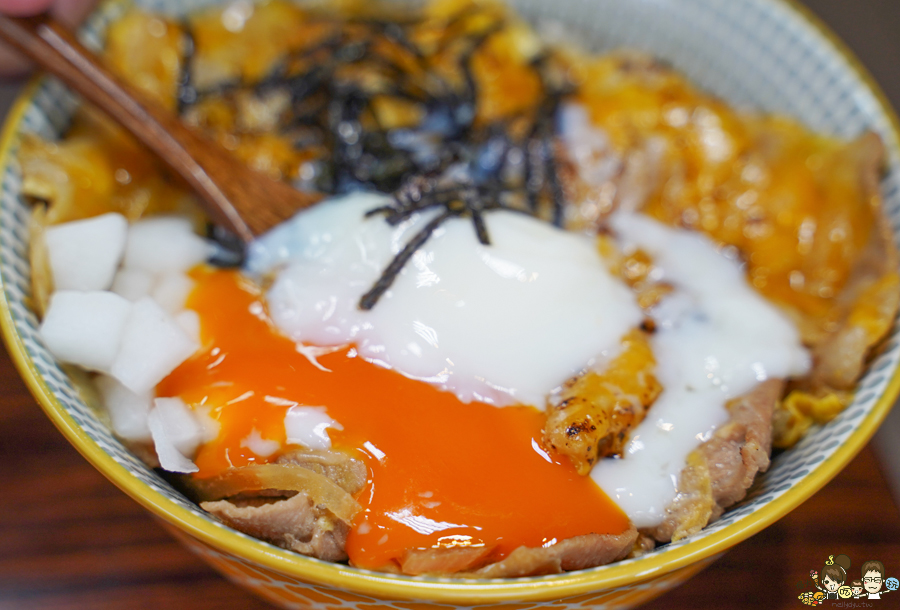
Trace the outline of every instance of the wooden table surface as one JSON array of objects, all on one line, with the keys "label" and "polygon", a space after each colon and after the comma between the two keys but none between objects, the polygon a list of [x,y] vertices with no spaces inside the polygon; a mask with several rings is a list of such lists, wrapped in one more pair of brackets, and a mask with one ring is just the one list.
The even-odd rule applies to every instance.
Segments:
[{"label": "wooden table surface", "polygon": [[[0,350],[0,610],[262,610],[271,607],[226,581],[178,544],[140,507],[97,473],[55,430],[22,383],[4,351]],[[763,532],[737,546],[707,570],[648,607],[664,609],[727,608],[801,608],[797,595],[812,588],[808,571],[821,569],[828,555],[846,554],[854,561],[849,574],[854,578],[862,561],[878,559],[886,565],[889,576],[900,577],[900,514],[872,451],[867,447],[840,475],[805,504]],[[900,36],[900,3],[896,0],[806,0],[807,4],[835,28],[871,69],[897,107],[900,98]],[[872,606],[900,607],[900,590]],[[0,85],[0,107],[11,89]]]}]

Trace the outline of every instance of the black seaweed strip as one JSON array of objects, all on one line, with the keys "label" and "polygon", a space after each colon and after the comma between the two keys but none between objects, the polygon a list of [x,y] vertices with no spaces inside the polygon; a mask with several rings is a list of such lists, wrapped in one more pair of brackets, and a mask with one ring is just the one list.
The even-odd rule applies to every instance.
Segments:
[{"label": "black seaweed strip", "polygon": [[547,172],[549,177],[548,181],[552,197],[553,213],[552,224],[557,227],[562,227],[564,222],[565,195],[560,181],[557,169],[557,162],[554,144],[552,140],[553,136],[551,134],[546,141],[548,152],[546,159]]},{"label": "black seaweed strip", "polygon": [[481,210],[473,208],[470,208],[470,213],[478,240],[483,245],[488,246],[492,244],[486,227],[484,218]]},{"label": "black seaweed strip", "polygon": [[[425,73],[429,72],[426,59],[419,48],[409,39],[403,27],[399,24],[392,22],[375,21],[372,23],[381,29],[381,35],[387,39],[399,45],[411,53],[415,59],[420,69]],[[410,76],[403,68],[387,58],[379,56],[385,62],[395,66],[399,75],[407,82]]]},{"label": "black seaweed strip", "polygon": [[465,87],[465,91],[463,97],[464,103],[468,103],[472,105],[472,110],[473,120],[477,110],[477,84],[471,69],[470,61],[472,53],[469,53],[464,56],[462,63],[462,69],[464,77]]},{"label": "black seaweed strip", "polygon": [[327,110],[327,101],[325,103],[316,108],[312,112],[306,113],[295,113],[289,120],[284,123],[284,130],[289,130],[301,126],[322,127],[322,120],[319,115]]},{"label": "black seaweed strip", "polygon": [[296,50],[287,54],[282,63],[282,68],[292,60],[305,59],[321,51],[329,50],[333,52],[337,48],[341,46],[345,43],[345,32],[339,28],[338,31],[331,36],[324,39],[317,44],[312,46]]},{"label": "black seaweed strip", "polygon": [[200,102],[209,97],[224,97],[234,93],[242,89],[246,88],[246,84],[240,79],[233,79],[235,80],[219,83],[205,90],[195,89],[196,95],[195,105]]},{"label": "black seaweed strip", "polygon": [[435,200],[419,205],[415,207],[401,210],[392,209],[392,213],[386,215],[386,220],[390,226],[394,226],[398,225],[416,213],[446,204],[440,201]]},{"label": "black seaweed strip", "polygon": [[506,24],[503,21],[492,26],[482,33],[472,37],[472,45],[462,56],[460,61],[463,72],[466,85],[466,95],[468,100],[472,103],[474,108],[477,103],[477,85],[471,69],[471,60],[474,55],[484,44],[491,36],[504,28]]},{"label": "black seaweed strip", "polygon": [[540,119],[543,124],[543,133],[544,145],[546,150],[545,165],[552,201],[552,224],[558,227],[562,227],[564,222],[565,195],[559,177],[555,142],[556,124],[556,117],[563,92],[553,92],[545,98],[546,112]]},{"label": "black seaweed strip", "polygon": [[333,64],[327,64],[323,66],[315,66],[308,72],[284,80],[284,84],[289,88],[292,104],[294,105],[320,90],[329,83],[333,76],[334,68]]},{"label": "black seaweed strip", "polygon": [[459,215],[458,211],[448,209],[434,218],[411,239],[385,269],[376,283],[367,293],[362,296],[358,304],[359,309],[366,310],[371,310],[383,294],[388,290],[395,280],[398,274],[419,248],[425,244],[432,234],[443,222],[452,217]]},{"label": "black seaweed strip", "polygon": [[543,158],[544,142],[536,137],[529,137],[524,148],[525,158],[525,186],[529,208],[535,215],[538,211],[540,194],[543,190],[545,181],[536,171],[539,165],[544,167]]},{"label": "black seaweed strip", "polygon": [[[502,124],[494,124],[488,130],[490,135],[487,140],[488,144],[498,138],[502,140],[503,148],[499,155],[493,171],[493,178],[500,184],[502,171],[507,164],[509,155],[513,147],[512,141],[508,134],[508,129],[506,125]],[[508,190],[503,187],[502,190]]]},{"label": "black seaweed strip", "polygon": [[[531,63],[538,68],[544,88],[544,98],[539,106],[536,117],[525,146],[525,187],[527,194],[529,207],[534,213],[538,213],[540,192],[549,187],[552,210],[552,224],[562,227],[564,219],[565,196],[559,177],[554,141],[556,130],[556,117],[562,98],[572,92],[567,90],[548,89],[547,80],[542,69],[547,57],[538,57]],[[536,174],[537,164],[541,164],[544,176],[540,183],[536,184]],[[534,154],[535,150],[540,151],[539,155]]]},{"label": "black seaweed strip", "polygon": [[446,50],[447,46],[456,40],[459,36],[452,36],[454,27],[458,27],[463,20],[477,13],[478,7],[473,3],[472,5],[452,16],[450,20],[444,25],[444,30],[442,34],[441,39],[437,46],[439,52]]},{"label": "black seaweed strip", "polygon": [[[332,151],[330,163],[334,190],[343,182],[347,172],[344,166],[345,162],[345,145],[338,131],[343,121],[345,100],[332,98],[326,111],[328,118],[328,129],[330,134]],[[329,92],[333,88],[329,86]]]},{"label": "black seaweed strip", "polygon": [[416,92],[421,89],[410,80],[410,75],[402,69],[402,67],[391,61],[387,58],[374,54],[365,60],[388,69],[393,75],[396,82],[392,86],[380,93],[411,100],[417,102],[425,102],[429,100]]},{"label": "black seaweed strip", "polygon": [[[384,28],[383,35],[388,39],[398,44],[412,53],[420,69],[432,79],[440,84],[442,91],[450,91],[449,84],[439,75],[430,70],[426,58],[421,51],[407,36],[403,28],[398,27],[394,29],[390,28]],[[400,87],[413,90],[418,89],[426,92],[427,98],[427,91],[426,87],[419,83],[415,83],[411,81],[412,75],[404,70],[401,66],[398,66],[399,71],[402,79]],[[433,101],[429,98],[423,99],[419,96],[414,96],[424,102]]]},{"label": "black seaweed strip", "polygon": [[[401,26],[394,22],[375,19],[352,19],[348,22],[370,27],[369,39],[364,42],[371,46],[371,40],[376,36],[380,35],[389,40],[396,42],[413,54],[423,71],[427,70],[423,57],[419,49],[412,44],[404,34]],[[395,87],[394,95],[409,97],[418,101],[422,100],[421,96],[415,95],[403,89],[409,89],[416,88],[409,84],[409,74],[398,64],[389,58],[377,53],[371,53],[364,60],[379,64],[390,70],[396,78],[406,82]]]},{"label": "black seaweed strip", "polygon": [[395,207],[391,205],[381,206],[368,210],[364,215],[365,218],[369,218],[375,216],[379,214],[391,214],[396,212]]},{"label": "black seaweed strip", "polygon": [[425,58],[420,49],[409,39],[403,26],[395,22],[374,22],[381,25],[382,34],[390,40],[398,44],[412,53],[420,64],[423,69],[427,69],[425,62]]},{"label": "black seaweed strip", "polygon": [[426,103],[430,100],[426,97],[417,93],[414,85],[409,84],[408,78],[403,77],[401,84],[389,88],[382,92],[385,95],[404,99],[418,103]]},{"label": "black seaweed strip", "polygon": [[344,138],[339,131],[342,125],[348,123],[352,120],[349,115],[348,108],[349,99],[345,96],[333,98],[328,111],[333,148],[332,153],[332,167],[335,188],[344,183],[347,178],[353,177],[352,169],[349,158],[348,145]]},{"label": "black seaweed strip", "polygon": [[420,16],[413,14],[404,21],[393,17],[388,18],[384,18],[377,16],[349,16],[344,19],[346,23],[351,24],[371,26],[374,29],[383,29],[387,27],[395,25],[406,26],[414,24],[420,19]]},{"label": "black seaweed strip", "polygon": [[[381,35],[411,51],[428,76],[445,85],[445,91],[453,91],[440,76],[428,69],[427,60],[407,36],[403,26],[370,20],[363,22],[371,29],[349,42],[343,31],[315,46],[291,56],[255,87],[258,91],[273,87],[289,87],[293,104],[319,92],[327,96],[323,104],[292,118],[291,124],[305,123],[319,127],[330,134],[332,154],[329,167],[336,186],[343,185],[348,177],[373,186],[371,179],[361,180],[356,171],[360,157],[375,158],[376,168],[385,158],[377,153],[382,145],[368,139],[361,130],[357,140],[348,143],[339,131],[348,121],[360,130],[359,117],[370,102],[370,95],[356,87],[336,82],[333,77],[338,66],[366,62],[384,69],[392,87],[385,93],[425,103],[432,110],[445,105],[452,114],[469,103],[472,114],[467,117],[454,113],[455,131],[445,139],[439,167],[446,169],[455,163],[473,164],[475,149],[501,134],[504,146],[486,184],[474,185],[469,182],[438,187],[440,177],[435,173],[408,177],[395,194],[395,204],[370,210],[365,216],[383,214],[386,222],[395,226],[420,211],[440,207],[445,208],[414,236],[385,268],[377,282],[358,302],[361,309],[370,310],[394,282],[396,277],[417,250],[424,245],[436,229],[449,218],[470,215],[478,241],[489,246],[490,238],[484,216],[485,212],[500,209],[536,216],[541,193],[549,189],[548,198],[553,200],[553,224],[561,225],[563,218],[563,191],[559,180],[553,144],[555,117],[560,99],[566,93],[553,90],[541,67],[546,58],[538,57],[531,63],[540,71],[544,95],[530,132],[523,142],[517,143],[525,153],[524,187],[514,187],[503,184],[502,173],[513,147],[507,125],[499,124],[475,130],[473,121],[478,92],[471,64],[473,56],[491,36],[507,25],[502,19],[478,34],[464,35],[470,44],[457,58],[465,83],[465,91],[439,96],[432,95],[399,64],[389,57],[366,51],[375,36]],[[316,64],[304,73],[286,76],[290,59],[301,58],[322,51],[330,51],[330,62]],[[524,191],[531,211],[515,206],[514,194]],[[447,32],[473,11],[457,14],[446,27]],[[374,180],[391,180],[403,174],[376,173]],[[460,37],[445,35],[441,42],[442,48]],[[360,171],[372,177],[371,164],[365,162],[369,169]],[[225,84],[216,90],[228,90],[233,84]],[[536,184],[538,173],[543,175]]]},{"label": "black seaweed strip", "polygon": [[[289,54],[276,65],[269,74],[253,86],[260,93],[283,86],[289,86],[292,81],[304,78],[317,68],[323,67],[314,65],[314,69],[297,75],[288,76],[286,73],[287,67],[292,60],[305,59],[314,54],[323,51],[331,51],[329,57],[333,56],[334,51],[343,43],[343,32],[339,32],[335,36],[325,39],[317,45]],[[334,63],[329,60],[329,64]]]},{"label": "black seaweed strip", "polygon": [[198,100],[198,93],[193,85],[192,70],[192,64],[196,48],[195,42],[192,30],[187,20],[182,20],[181,27],[185,43],[185,49],[180,72],[178,79],[177,100],[177,112],[181,114]]}]

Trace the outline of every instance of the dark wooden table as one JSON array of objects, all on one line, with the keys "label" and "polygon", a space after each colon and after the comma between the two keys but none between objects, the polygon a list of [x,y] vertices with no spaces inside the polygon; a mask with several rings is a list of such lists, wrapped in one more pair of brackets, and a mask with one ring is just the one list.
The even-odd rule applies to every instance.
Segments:
[{"label": "dark wooden table", "polygon": [[[231,584],[173,541],[147,513],[90,467],[50,424],[22,383],[5,353],[0,349],[0,610],[260,610],[271,607]],[[853,560],[852,577],[862,562],[874,558],[886,564],[889,576],[900,577],[900,514],[872,451],[867,447],[833,482],[784,519],[737,547],[704,572],[648,607],[665,609],[728,608],[802,608],[797,595],[811,589],[809,570],[820,570],[827,555],[847,554]],[[874,73],[896,106],[900,106],[900,2],[896,0],[805,0],[807,4],[844,37]],[[899,591],[873,604],[884,608],[900,607]],[[0,85],[0,109],[14,88],[10,85]]]}]

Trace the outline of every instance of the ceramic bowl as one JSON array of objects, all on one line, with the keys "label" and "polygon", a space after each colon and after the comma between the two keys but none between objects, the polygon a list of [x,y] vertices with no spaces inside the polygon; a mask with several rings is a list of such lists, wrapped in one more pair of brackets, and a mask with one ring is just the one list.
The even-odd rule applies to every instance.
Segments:
[{"label": "ceramic bowl", "polygon": [[[900,341],[895,327],[860,383],[853,404],[829,425],[813,429],[797,446],[775,458],[769,472],[759,478],[747,498],[717,522],[696,535],[659,548],[643,557],[593,569],[551,576],[465,582],[436,578],[386,575],[303,557],[236,532],[198,509],[128,451],[111,434],[82,389],[54,362],[36,333],[38,322],[30,306],[30,272],[27,254],[28,207],[19,197],[21,178],[15,159],[21,133],[31,131],[52,139],[63,134],[76,101],[53,79],[38,79],[30,85],[9,116],[0,147],[0,284],[0,323],[9,352],[44,411],[72,444],[103,474],[162,521],[185,544],[235,582],[285,608],[393,608],[397,610],[483,606],[501,610],[526,610],[543,606],[566,608],[595,605],[621,609],[644,602],[683,582],[729,548],[781,518],[823,486],[864,446],[892,405],[900,387]],[[896,120],[878,87],[840,42],[800,6],[779,0],[516,0],[512,3],[530,20],[560,22],[567,37],[576,36],[598,51],[623,46],[645,50],[668,61],[702,87],[735,104],[794,116],[816,130],[849,138],[869,129],[878,133],[886,144],[888,167],[882,185],[885,207],[894,227],[900,225],[900,147]],[[103,3],[82,31],[87,44],[99,45],[106,25],[126,10],[125,2]],[[139,6],[176,14],[212,3],[208,0],[135,0]]]}]

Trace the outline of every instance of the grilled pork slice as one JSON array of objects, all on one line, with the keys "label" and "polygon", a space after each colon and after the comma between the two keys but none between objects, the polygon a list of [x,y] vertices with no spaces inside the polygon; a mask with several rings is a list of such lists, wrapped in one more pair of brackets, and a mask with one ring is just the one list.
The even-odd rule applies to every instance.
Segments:
[{"label": "grilled pork slice", "polygon": [[408,551],[400,566],[402,573],[411,575],[428,574],[450,575],[462,578],[508,578],[551,574],[600,566],[626,557],[631,551],[638,536],[637,530],[631,525],[627,531],[614,535],[589,534],[566,539],[546,547],[519,547],[500,561],[492,561],[492,547],[446,548]]},{"label": "grilled pork slice", "polygon": [[720,517],[726,508],[744,498],[757,473],[766,472],[770,463],[772,417],[775,406],[784,389],[784,381],[772,379],[761,383],[748,393],[730,402],[727,406],[731,417],[725,425],[716,430],[712,438],[701,445],[690,454],[679,479],[677,496],[667,508],[665,518],[659,526],[643,532],[660,542],[674,541],[697,532]]},{"label": "grilled pork slice", "polygon": [[[879,183],[886,153],[878,135],[869,131],[848,142],[813,134],[792,119],[739,112],[690,84],[684,77],[649,56],[622,53],[574,62],[574,69],[584,72],[576,104],[561,111],[560,176],[568,196],[567,226],[574,229],[601,228],[607,215],[617,209],[639,210],[667,224],[702,231],[718,242],[737,249],[747,265],[748,279],[762,294],[782,307],[795,321],[805,344],[814,351],[814,368],[808,384],[791,386],[810,394],[811,399],[847,403],[847,393],[859,378],[874,347],[887,334],[900,304],[897,250],[882,205]],[[788,446],[802,436],[802,427],[828,420],[778,409],[777,445]],[[710,147],[712,139],[725,144]]]},{"label": "grilled pork slice", "polygon": [[647,410],[663,389],[652,372],[656,364],[645,332],[634,330],[623,338],[621,352],[603,371],[589,371],[568,381],[565,385],[556,405],[550,407],[543,435],[544,444],[556,452],[568,457],[583,476],[589,473],[593,465],[601,458],[621,452],[627,440],[629,432],[643,420]]},{"label": "grilled pork slice", "polygon": [[346,561],[345,545],[351,522],[359,507],[352,496],[365,486],[367,472],[363,462],[340,452],[327,450],[300,450],[282,456],[273,464],[234,469],[210,480],[186,479],[186,484],[201,501],[200,506],[233,528],[292,551],[330,561]]},{"label": "grilled pork slice", "polygon": [[812,349],[813,368],[808,378],[791,383],[790,393],[776,408],[773,429],[773,445],[780,448],[790,447],[799,440],[814,423],[825,424],[836,416],[851,402],[853,389],[872,354],[891,328],[900,303],[900,277],[898,273],[898,255],[891,228],[881,208],[879,181],[884,154],[884,146],[876,134],[866,133],[847,145],[841,152],[845,167],[853,169],[858,190],[866,196],[862,208],[870,212],[871,217],[864,245],[854,260],[847,282],[835,297],[827,316],[825,330],[810,334],[811,324],[801,318],[798,323]]},{"label": "grilled pork slice", "polygon": [[840,390],[851,390],[862,373],[871,350],[889,332],[900,303],[900,279],[897,272],[900,261],[890,225],[880,208],[879,179],[884,151],[882,142],[875,134],[867,133],[848,145],[845,155],[858,169],[862,190],[868,195],[874,209],[873,227],[866,245],[855,264],[847,284],[837,299],[837,309],[841,314],[835,330],[815,347],[812,385]]},{"label": "grilled pork slice", "polygon": [[480,578],[508,578],[558,573],[564,571],[580,570],[607,564],[625,558],[630,552],[639,535],[637,531],[632,525],[627,531],[617,535],[590,534],[563,540],[551,546],[537,548],[519,547],[503,560],[489,565],[464,576],[472,576]]},{"label": "grilled pork slice", "polygon": [[493,548],[489,546],[426,549],[414,549],[407,551],[400,563],[400,573],[411,575],[434,574],[447,575],[470,571],[485,565],[490,559]]},{"label": "grilled pork slice", "polygon": [[361,491],[366,482],[367,472],[365,465],[361,460],[353,458],[342,452],[331,450],[298,449],[281,455],[274,463],[285,465],[293,465],[311,470],[328,478],[350,494],[353,495]]},{"label": "grilled pork slice", "polygon": [[[183,479],[195,496],[201,499],[200,506],[233,528],[292,551],[330,561],[343,561],[347,559],[345,547],[352,519],[358,508],[351,495],[363,490],[368,472],[361,461],[337,451],[301,450],[281,456],[274,464],[233,469],[211,480]],[[534,548],[520,547],[498,562],[491,547],[453,548],[417,550],[408,551],[398,567],[403,574],[435,574],[465,577],[511,577],[555,573],[601,565],[623,558],[631,551],[638,535],[633,526],[623,533],[615,535],[590,534],[561,541],[549,547]]]},{"label": "grilled pork slice", "polygon": [[342,561],[347,559],[345,547],[349,524],[331,514],[326,507],[315,505],[309,496],[301,491],[292,497],[270,498],[259,496],[255,498],[202,502],[201,507],[235,529],[283,548],[302,554],[329,561]]}]

